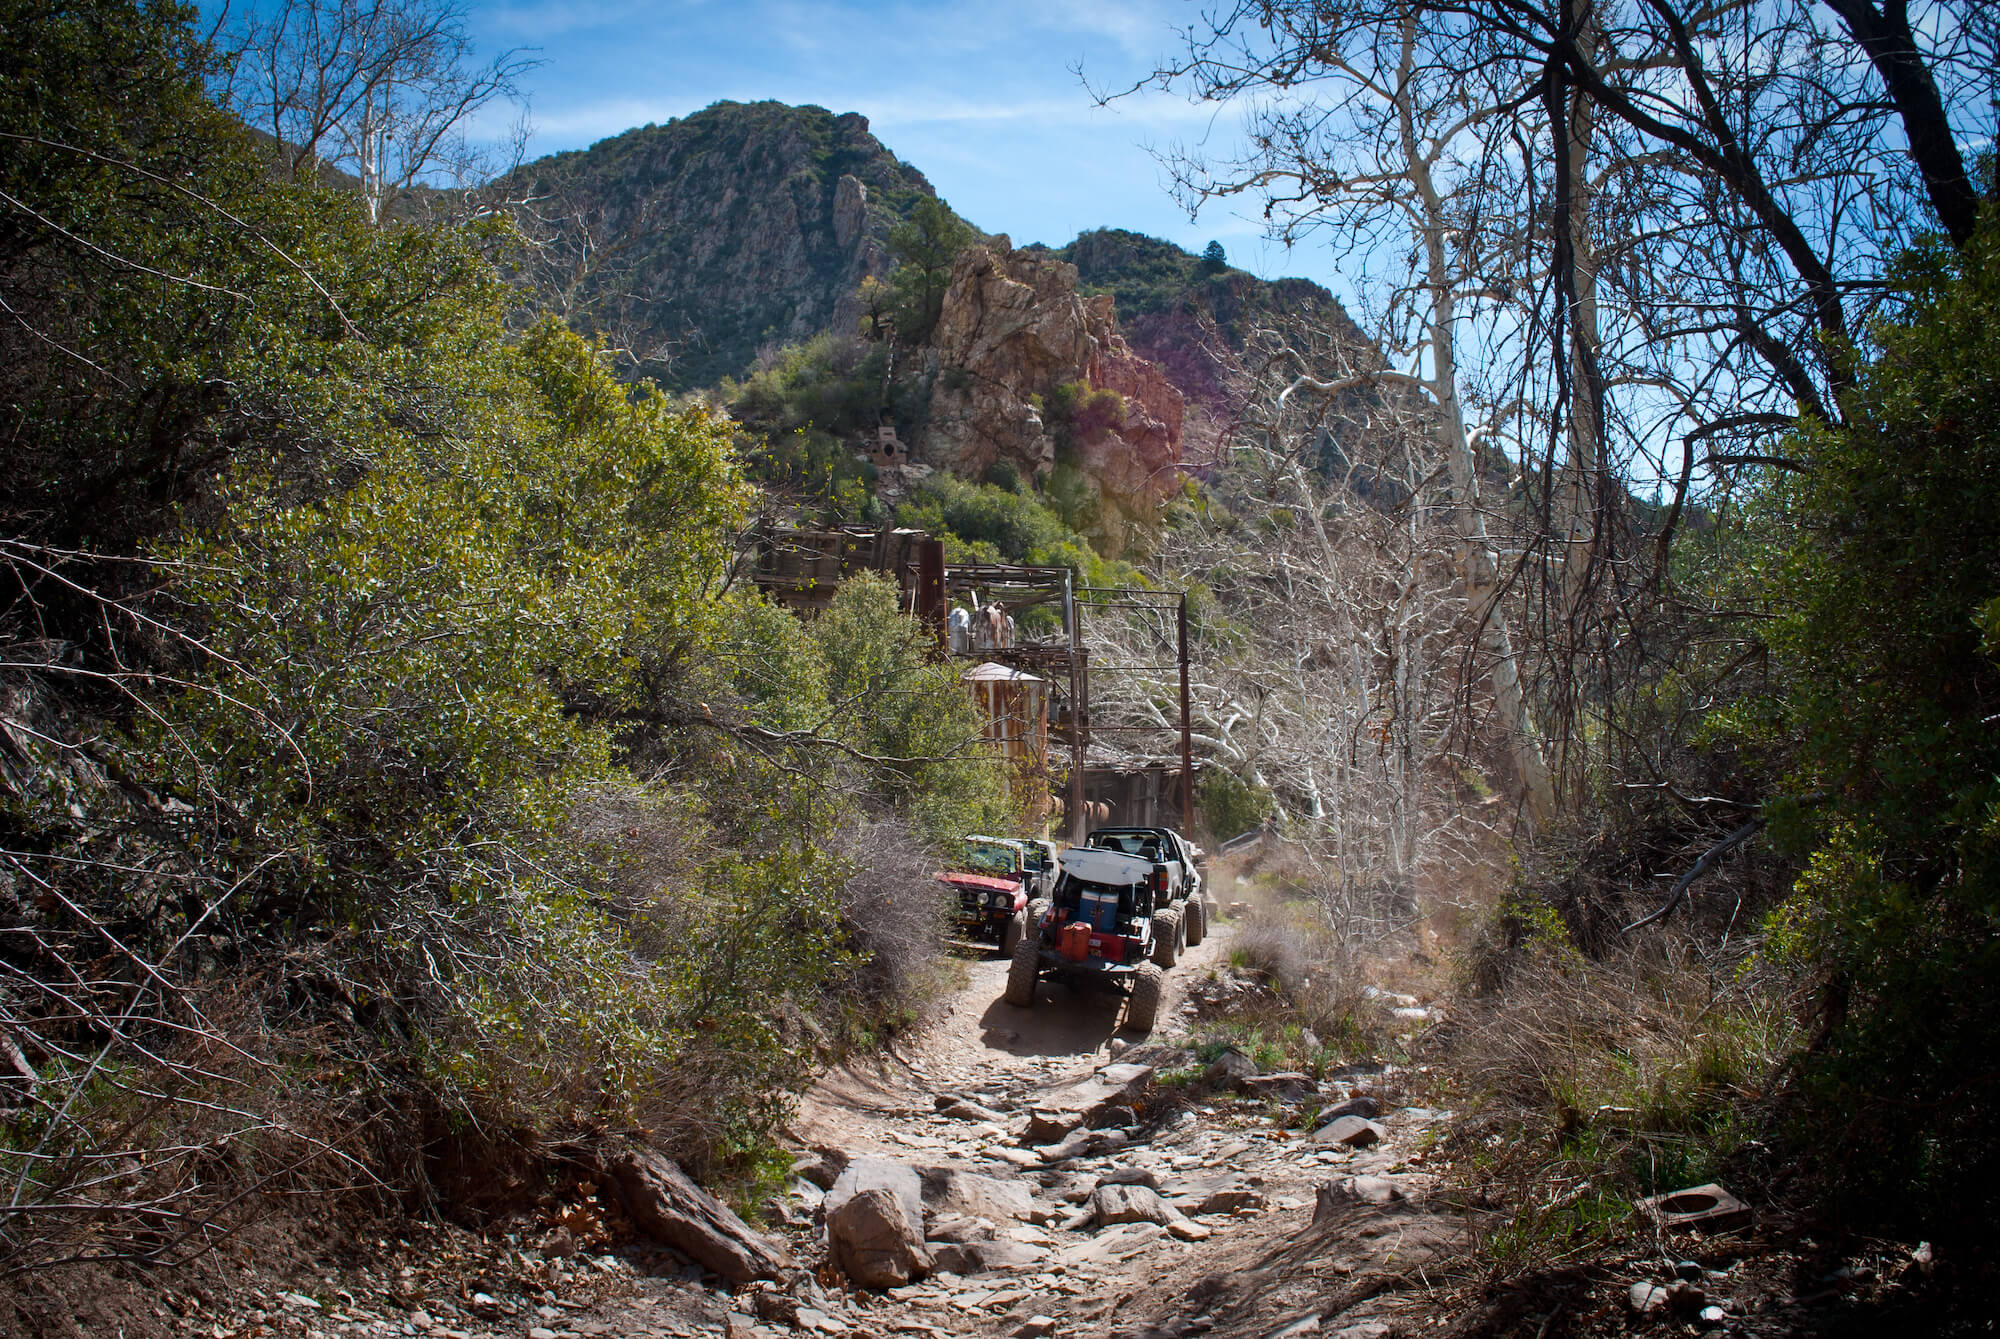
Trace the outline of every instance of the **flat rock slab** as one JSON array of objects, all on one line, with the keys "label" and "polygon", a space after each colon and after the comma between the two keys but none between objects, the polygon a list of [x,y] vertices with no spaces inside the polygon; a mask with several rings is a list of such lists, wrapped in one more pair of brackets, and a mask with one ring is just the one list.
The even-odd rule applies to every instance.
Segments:
[{"label": "flat rock slab", "polygon": [[1132,1222],[1152,1222],[1164,1226],[1181,1216],[1147,1186],[1130,1184],[1098,1185],[1093,1191],[1087,1215],[1099,1228]]},{"label": "flat rock slab", "polygon": [[1020,1181],[1000,1179],[947,1167],[929,1167],[921,1171],[921,1202],[933,1214],[955,1214],[998,1221],[1034,1221],[1039,1215],[1031,1191]]},{"label": "flat rock slab", "polygon": [[1355,1115],[1344,1115],[1336,1118],[1320,1128],[1313,1135],[1313,1142],[1359,1148],[1378,1143],[1385,1134],[1383,1128],[1370,1120]]},{"label": "flat rock slab", "polygon": [[1364,1175],[1347,1178],[1338,1184],[1339,1192],[1355,1200],[1376,1205],[1386,1205],[1407,1197],[1405,1190],[1392,1180],[1383,1177]]},{"label": "flat rock slab", "polygon": [[1162,1187],[1158,1173],[1150,1168],[1132,1167],[1121,1167],[1107,1170],[1096,1178],[1096,1185],[1139,1185],[1157,1191]]},{"label": "flat rock slab", "polygon": [[675,1249],[734,1284],[775,1277],[794,1266],[788,1250],[753,1230],[725,1205],[696,1186],[672,1160],[648,1149],[628,1146],[598,1155],[594,1160],[599,1173],[612,1184],[628,1215],[641,1231]]},{"label": "flat rock slab", "polygon": [[1045,1248],[1014,1241],[987,1240],[958,1243],[932,1243],[929,1248],[936,1268],[961,1275],[972,1275],[1004,1270],[1021,1270],[1038,1264],[1049,1254]]},{"label": "flat rock slab", "polygon": [[[940,1244],[964,1244],[972,1242],[993,1240],[997,1235],[997,1227],[991,1220],[955,1213],[931,1214],[926,1229],[927,1243],[934,1248]],[[938,1268],[951,1271],[949,1265],[939,1265]]]},{"label": "flat rock slab", "polygon": [[1264,1209],[1268,1200],[1263,1194],[1245,1187],[1227,1187],[1214,1190],[1204,1197],[1193,1211],[1205,1215],[1233,1214]]},{"label": "flat rock slab", "polygon": [[1319,1090],[1317,1082],[1303,1072],[1288,1071],[1246,1076],[1237,1085],[1240,1091],[1252,1097],[1290,1101],[1297,1101],[1316,1096]]},{"label": "flat rock slab", "polygon": [[1092,1193],[1089,1206],[1067,1226],[1075,1228],[1094,1222],[1100,1228],[1140,1222],[1157,1224],[1181,1240],[1201,1240],[1210,1236],[1210,1229],[1190,1221],[1177,1208],[1163,1200],[1148,1186],[1129,1184],[1099,1185]]},{"label": "flat rock slab", "polygon": [[1046,1112],[1062,1116],[1073,1113],[1081,1117],[1080,1123],[1094,1128],[1105,1123],[1112,1107],[1123,1107],[1137,1111],[1155,1072],[1151,1064],[1113,1063],[1086,1077],[1045,1089],[1037,1095],[1034,1105],[1037,1115]]},{"label": "flat rock slab", "polygon": [[1121,1149],[1129,1144],[1129,1136],[1122,1130],[1113,1129],[1103,1130],[1078,1127],[1059,1143],[1047,1146],[1039,1150],[1039,1158],[1045,1163],[1052,1164],[1078,1157],[1091,1156]]},{"label": "flat rock slab", "polygon": [[1090,1241],[1064,1249],[1057,1257],[1069,1266],[1100,1267],[1121,1264],[1154,1248],[1167,1237],[1166,1228],[1154,1223],[1130,1223],[1102,1232]]},{"label": "flat rock slab", "polygon": [[1024,1139],[1030,1144],[1047,1144],[1059,1142],[1084,1124],[1084,1113],[1080,1111],[1065,1111],[1052,1108],[1037,1108],[1031,1111]]}]

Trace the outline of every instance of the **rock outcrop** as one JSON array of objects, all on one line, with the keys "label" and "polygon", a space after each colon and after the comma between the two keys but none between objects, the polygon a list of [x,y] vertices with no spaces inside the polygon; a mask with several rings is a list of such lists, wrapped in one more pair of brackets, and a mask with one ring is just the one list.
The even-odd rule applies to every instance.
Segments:
[{"label": "rock outcrop", "polygon": [[1004,236],[969,248],[959,255],[930,345],[937,372],[927,422],[916,446],[925,460],[965,477],[978,478],[995,464],[1007,464],[1025,476],[1044,474],[1056,464],[1056,439],[1035,400],[1047,404],[1059,387],[1076,382],[1117,392],[1126,405],[1120,422],[1078,444],[1079,464],[1109,489],[1127,495],[1162,491],[1174,483],[1172,467],[1179,463],[1184,403],[1162,369],[1135,354],[1120,335],[1110,296],[1085,297],[1078,289],[1075,267],[1037,250],[1013,250]]},{"label": "rock outcrop", "polygon": [[694,1184],[674,1162],[645,1148],[625,1147],[596,1158],[598,1173],[613,1185],[623,1206],[637,1228],[734,1284],[778,1276],[794,1264],[785,1248],[749,1228],[734,1212]]},{"label": "rock outcrop", "polygon": [[1153,1066],[1133,1063],[1114,1063],[1100,1068],[1088,1076],[1048,1088],[1035,1095],[1035,1114],[1057,1124],[1067,1124],[1067,1117],[1074,1115],[1076,1121],[1067,1128],[1072,1131],[1080,1125],[1095,1129],[1107,1124],[1112,1113],[1121,1109],[1136,1110],[1141,1106],[1154,1074]]}]

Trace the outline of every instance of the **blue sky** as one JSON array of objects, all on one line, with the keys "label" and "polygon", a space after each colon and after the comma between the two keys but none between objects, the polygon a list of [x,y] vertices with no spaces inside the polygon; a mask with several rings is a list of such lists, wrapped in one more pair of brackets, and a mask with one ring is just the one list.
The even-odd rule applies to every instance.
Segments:
[{"label": "blue sky", "polygon": [[1250,209],[1211,205],[1192,223],[1167,191],[1167,175],[1151,151],[1184,146],[1225,153],[1238,137],[1241,117],[1234,109],[1196,106],[1180,96],[1150,93],[1099,108],[1074,70],[1080,66],[1095,87],[1128,86],[1179,46],[1175,27],[1199,20],[1190,0],[1016,0],[1009,5],[782,0],[608,0],[598,4],[472,0],[473,30],[484,56],[511,47],[537,48],[544,64],[528,77],[533,156],[587,145],[636,125],[682,116],[722,99],[815,103],[837,112],[859,111],[889,150],[921,169],[956,210],[986,231],[1060,246],[1086,227],[1119,226],[1166,238],[1197,252],[1211,239],[1222,241],[1233,264],[1268,277],[1297,274],[1335,284],[1324,256],[1265,244]]}]

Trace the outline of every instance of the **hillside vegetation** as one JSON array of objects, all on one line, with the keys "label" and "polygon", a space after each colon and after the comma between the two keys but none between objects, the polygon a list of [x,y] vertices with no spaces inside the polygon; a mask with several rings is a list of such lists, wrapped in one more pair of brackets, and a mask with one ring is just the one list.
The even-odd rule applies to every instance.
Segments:
[{"label": "hillside vegetation", "polygon": [[993,773],[965,756],[978,724],[950,672],[932,665],[883,584],[856,582],[810,629],[724,580],[752,495],[721,423],[617,376],[601,348],[526,310],[499,275],[521,244],[505,225],[369,227],[353,196],[270,178],[260,145],[205,98],[206,56],[183,10],[134,7],[88,16],[25,10],[8,18],[9,42],[65,69],[65,78],[6,82],[0,121],[27,131],[0,159],[9,197],[34,203],[5,233],[10,452],[0,475],[6,570],[0,832],[8,1051],[5,1163],[17,1208],[0,1227],[0,1269],[21,1270],[76,1256],[170,1261],[197,1250],[258,1189],[458,1201],[488,1193],[477,1181],[566,1138],[640,1128],[716,1184],[754,1184],[768,1166],[772,1131],[815,1058],[908,1022],[925,1003],[939,932],[926,848],[945,834],[1007,825]]}]

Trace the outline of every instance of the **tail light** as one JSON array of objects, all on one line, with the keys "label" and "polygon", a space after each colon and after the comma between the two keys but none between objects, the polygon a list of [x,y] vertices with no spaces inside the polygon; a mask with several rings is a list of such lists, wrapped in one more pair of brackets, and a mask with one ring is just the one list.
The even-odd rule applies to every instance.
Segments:
[{"label": "tail light", "polygon": [[1158,892],[1166,892],[1168,887],[1168,874],[1164,868],[1154,870],[1154,890]]}]

